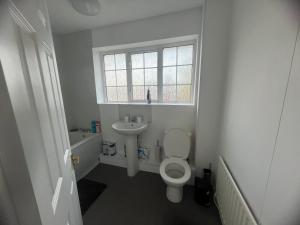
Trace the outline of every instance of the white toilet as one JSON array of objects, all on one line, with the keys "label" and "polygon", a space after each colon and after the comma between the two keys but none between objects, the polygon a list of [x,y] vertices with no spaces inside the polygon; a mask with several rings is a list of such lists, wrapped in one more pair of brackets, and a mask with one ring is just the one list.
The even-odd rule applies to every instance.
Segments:
[{"label": "white toilet", "polygon": [[172,202],[177,203],[182,200],[183,187],[189,180],[191,176],[191,168],[186,160],[188,157],[190,152],[191,138],[191,133],[188,133],[181,129],[174,128],[164,132],[165,134],[163,144],[164,150],[166,157],[162,162],[160,166],[160,174],[163,179],[167,185],[167,189],[166,194],[168,199]]}]

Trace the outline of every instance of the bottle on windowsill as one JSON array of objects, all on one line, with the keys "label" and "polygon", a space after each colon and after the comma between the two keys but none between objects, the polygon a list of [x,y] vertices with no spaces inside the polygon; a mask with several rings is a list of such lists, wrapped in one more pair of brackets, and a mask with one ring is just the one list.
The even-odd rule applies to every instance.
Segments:
[{"label": "bottle on windowsill", "polygon": [[151,104],[151,95],[150,90],[148,87],[147,94],[147,103],[150,104]]}]

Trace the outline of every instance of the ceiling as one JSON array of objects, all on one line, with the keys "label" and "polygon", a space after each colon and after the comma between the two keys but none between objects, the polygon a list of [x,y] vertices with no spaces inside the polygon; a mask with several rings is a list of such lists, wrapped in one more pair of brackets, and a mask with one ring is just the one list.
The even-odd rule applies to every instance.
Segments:
[{"label": "ceiling", "polygon": [[47,0],[48,7],[53,31],[55,33],[69,33],[82,30],[103,26],[115,24],[147,18],[151,17],[198,7],[203,4],[204,0],[99,0],[101,5],[100,13],[96,16],[87,16],[80,14],[72,8],[69,0]]}]

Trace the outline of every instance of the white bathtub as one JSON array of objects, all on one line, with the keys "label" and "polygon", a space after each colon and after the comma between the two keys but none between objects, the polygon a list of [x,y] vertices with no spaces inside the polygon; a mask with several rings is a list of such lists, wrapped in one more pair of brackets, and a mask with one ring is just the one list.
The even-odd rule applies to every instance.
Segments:
[{"label": "white bathtub", "polygon": [[72,154],[75,156],[79,156],[80,160],[79,164],[75,166],[75,171],[76,179],[79,180],[88,174],[92,169],[96,167],[99,162],[100,149],[101,147],[102,139],[100,134],[86,133],[78,131],[74,131],[76,132],[69,132],[70,141]]}]

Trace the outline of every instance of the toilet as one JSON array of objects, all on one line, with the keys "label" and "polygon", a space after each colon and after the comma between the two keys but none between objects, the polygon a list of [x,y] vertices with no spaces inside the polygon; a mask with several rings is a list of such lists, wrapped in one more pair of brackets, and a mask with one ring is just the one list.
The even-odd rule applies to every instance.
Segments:
[{"label": "toilet", "polygon": [[160,174],[162,178],[167,185],[166,193],[168,200],[174,203],[178,203],[182,200],[183,190],[183,186],[188,182],[191,177],[191,170],[190,166],[187,161],[190,152],[191,140],[191,133],[188,133],[181,129],[177,128],[174,128],[166,131],[163,142],[163,146],[166,157],[162,162],[160,166]]}]

